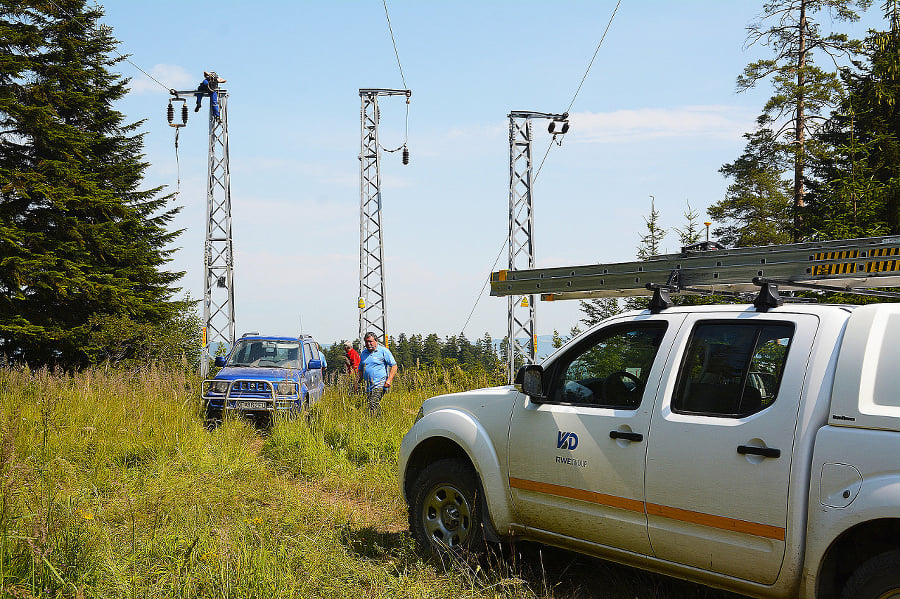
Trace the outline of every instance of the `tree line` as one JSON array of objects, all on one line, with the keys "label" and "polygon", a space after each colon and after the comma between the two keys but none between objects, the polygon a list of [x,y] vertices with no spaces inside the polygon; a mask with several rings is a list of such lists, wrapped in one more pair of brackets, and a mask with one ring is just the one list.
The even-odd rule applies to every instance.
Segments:
[{"label": "tree line", "polygon": [[[472,344],[463,332],[454,336],[439,337],[435,332],[427,335],[401,333],[395,337],[389,337],[388,347],[401,369],[436,366],[448,368],[458,366],[471,370],[482,370],[489,373],[495,372],[505,364],[505,341],[502,348],[496,349],[490,334],[486,333]],[[325,353],[329,369],[333,371],[345,365],[345,339],[328,347],[319,348]],[[351,342],[356,351],[360,351],[358,339]]]}]

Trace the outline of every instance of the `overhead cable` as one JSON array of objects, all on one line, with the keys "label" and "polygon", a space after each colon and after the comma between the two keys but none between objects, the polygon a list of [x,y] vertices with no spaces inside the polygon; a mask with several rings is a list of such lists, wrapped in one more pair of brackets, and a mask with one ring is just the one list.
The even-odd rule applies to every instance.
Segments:
[{"label": "overhead cable", "polygon": [[398,51],[391,24],[386,4],[386,0],[383,0],[384,9],[394,50],[404,89],[409,89],[406,83],[401,64]]},{"label": "overhead cable", "polygon": [[582,79],[578,86],[566,111],[567,113],[571,111],[580,90],[588,75],[593,63],[608,32],[614,17],[621,3],[621,0],[618,1],[611,15],[605,30]]},{"label": "overhead cable", "polygon": [[[594,53],[566,111],[567,115],[571,110],[580,91],[586,79],[609,30],[615,16],[622,1],[618,0]],[[477,296],[475,302],[463,328],[463,332],[468,324],[485,290],[490,279],[490,273],[484,285]],[[532,184],[536,181],[553,145],[553,140],[552,138],[535,174],[532,179]],[[490,272],[493,272],[502,254],[503,249],[509,241],[508,235],[500,252],[495,260]]]},{"label": "overhead cable", "polygon": [[487,286],[490,281],[490,273],[492,273],[496,267],[504,250],[507,246],[510,237],[507,236],[490,270],[487,278],[483,286],[477,295],[472,309],[469,314],[467,319],[460,332],[463,333],[468,325],[480,299],[482,297]]},{"label": "overhead cable", "polygon": [[[600,40],[581,80],[566,111],[567,115],[570,112],[583,85],[589,73],[593,63],[604,41],[613,20],[622,1],[618,0]],[[553,145],[552,139],[533,178],[533,182],[536,180]]]},{"label": "overhead cable", "polygon": [[[172,88],[168,87],[128,58],[127,56],[120,53],[114,48],[110,49],[119,59],[127,62],[150,79],[158,84],[168,92],[172,91]],[[60,6],[53,0],[47,0],[65,16],[67,16],[69,20],[76,23],[86,30],[89,28],[79,21],[77,17],[73,15]],[[95,10],[101,10],[95,1]]]}]

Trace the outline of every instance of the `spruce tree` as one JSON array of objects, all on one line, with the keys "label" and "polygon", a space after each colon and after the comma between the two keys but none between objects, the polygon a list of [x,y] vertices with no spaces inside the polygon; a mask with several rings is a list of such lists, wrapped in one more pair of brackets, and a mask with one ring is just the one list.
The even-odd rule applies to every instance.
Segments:
[{"label": "spruce tree", "polygon": [[817,183],[812,189],[807,228],[810,235],[831,238],[848,238],[900,233],[900,1],[888,0],[881,5],[888,28],[884,31],[871,31],[864,43],[864,60],[841,72],[847,93],[839,108],[835,110],[819,137],[834,150],[817,165]]},{"label": "spruce tree", "polygon": [[771,130],[763,128],[756,132],[743,135],[748,141],[745,152],[736,160],[721,167],[719,172],[734,181],[727,188],[725,198],[712,206],[707,211],[712,220],[716,222],[713,232],[717,240],[728,246],[735,247],[788,243],[792,242],[791,182],[783,178],[782,174],[788,166],[789,158]]},{"label": "spruce tree", "polygon": [[164,327],[188,308],[184,302],[173,301],[174,283],[184,274],[163,269],[171,256],[169,245],[180,232],[166,229],[178,209],[166,207],[172,196],[160,196],[160,188],[140,190],[147,163],[143,162],[141,122],[128,123],[113,105],[126,94],[128,80],[110,70],[123,59],[116,52],[117,41],[100,21],[102,10],[86,6],[84,0],[0,0],[0,37],[3,59],[0,63],[0,354],[29,363],[79,367],[103,358],[103,331],[122,328],[123,322]]},{"label": "spruce tree", "polygon": [[824,121],[826,111],[835,105],[842,90],[837,75],[814,64],[815,54],[824,54],[829,63],[841,56],[850,56],[859,49],[859,44],[840,33],[823,35],[815,18],[821,12],[827,12],[833,20],[858,21],[857,9],[866,10],[872,0],[770,0],[764,4],[761,21],[748,26],[747,45],[761,44],[770,48],[773,56],[749,64],[737,81],[738,90],[746,90],[754,87],[762,80],[771,78],[775,93],[765,105],[759,124],[774,131],[773,137],[782,141],[784,149],[790,153],[793,167],[792,212],[792,239],[797,242],[801,234],[802,215],[806,202],[805,179],[809,153],[809,136],[815,124]]}]

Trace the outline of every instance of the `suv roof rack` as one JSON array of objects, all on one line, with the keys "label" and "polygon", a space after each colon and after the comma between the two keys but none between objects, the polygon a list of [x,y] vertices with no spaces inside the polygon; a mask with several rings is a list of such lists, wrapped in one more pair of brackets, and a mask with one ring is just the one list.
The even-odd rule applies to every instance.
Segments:
[{"label": "suv roof rack", "polygon": [[758,301],[769,309],[780,291],[810,289],[900,299],[900,293],[871,288],[900,287],[900,236],[879,237],[722,249],[714,242],[703,242],[684,247],[681,253],[654,256],[642,261],[522,270],[501,270],[491,274],[491,296],[524,296],[540,294],[540,300],[586,299],[599,297],[660,296],[655,301],[658,309],[664,309],[665,296],[672,293],[734,295],[756,291],[760,285],[767,298]]}]

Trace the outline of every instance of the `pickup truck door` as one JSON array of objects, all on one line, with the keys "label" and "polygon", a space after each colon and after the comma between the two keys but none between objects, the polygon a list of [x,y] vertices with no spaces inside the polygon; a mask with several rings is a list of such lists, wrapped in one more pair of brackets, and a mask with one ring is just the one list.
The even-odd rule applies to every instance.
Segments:
[{"label": "pickup truck door", "polygon": [[650,538],[655,557],[767,585],[776,581],[784,556],[792,453],[801,392],[818,319],[811,315],[768,313],[742,313],[739,318],[723,319],[713,314],[690,314],[686,319],[663,378],[652,419],[646,466],[646,500]]},{"label": "pickup truck door", "polygon": [[565,536],[649,555],[650,551],[644,504],[644,460],[652,406],[668,352],[684,315],[679,313],[620,318],[574,342],[545,365],[544,387],[547,397],[538,403],[524,395],[514,408],[510,424],[508,474],[517,521],[533,531]]}]

